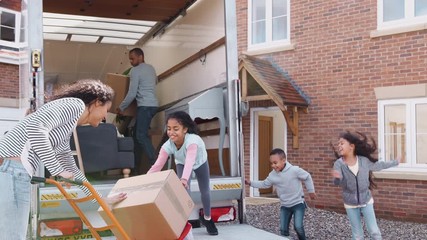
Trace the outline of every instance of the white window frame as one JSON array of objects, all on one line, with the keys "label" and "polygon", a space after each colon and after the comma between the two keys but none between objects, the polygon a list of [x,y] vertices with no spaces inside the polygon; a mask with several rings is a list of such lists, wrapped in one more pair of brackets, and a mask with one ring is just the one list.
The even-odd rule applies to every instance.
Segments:
[{"label": "white window frame", "polygon": [[414,7],[415,9],[415,0],[405,0],[405,15],[403,19],[400,19],[391,21],[383,22],[383,18],[384,14],[383,4],[384,0],[377,0],[377,28],[380,29],[386,29],[404,27],[408,27],[419,24],[427,23],[427,15],[425,16],[420,16],[416,17],[415,14]]},{"label": "white window frame", "polygon": [[[248,51],[254,50],[265,49],[270,48],[285,47],[285,48],[291,45],[290,36],[290,29],[291,25],[290,20],[290,4],[291,0],[287,0],[287,39],[273,41],[272,38],[273,33],[272,32],[272,0],[266,0],[266,40],[264,43],[252,44],[252,5],[253,0],[249,0],[248,3]],[[279,50],[284,50],[282,49],[276,49]]]},{"label": "white window frame", "polygon": [[18,48],[21,46],[20,42],[21,24],[21,13],[19,12],[4,8],[0,7],[0,13],[3,12],[5,12],[10,13],[15,15],[15,30],[14,28],[15,35],[15,41],[13,42],[2,40],[0,38],[0,45],[8,47],[17,48]]},{"label": "white window frame", "polygon": [[416,172],[420,172],[427,173],[427,168],[426,164],[417,164],[417,160],[416,147],[416,132],[415,105],[418,104],[427,104],[427,98],[410,98],[406,99],[378,100],[378,145],[379,159],[384,161],[385,157],[385,151],[382,150],[385,149],[385,139],[384,134],[385,130],[384,107],[388,105],[406,105],[406,122],[407,124],[405,133],[406,139],[405,138],[406,154],[406,163],[400,163],[398,168],[392,168],[382,171]]}]

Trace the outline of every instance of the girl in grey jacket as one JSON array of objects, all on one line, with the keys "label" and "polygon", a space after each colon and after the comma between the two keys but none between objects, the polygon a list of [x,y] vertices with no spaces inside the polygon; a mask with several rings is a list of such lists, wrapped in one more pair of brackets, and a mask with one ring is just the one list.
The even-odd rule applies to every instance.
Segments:
[{"label": "girl in grey jacket", "polygon": [[334,178],[333,183],[342,187],[342,194],[345,208],[351,225],[352,233],[352,239],[364,239],[364,236],[361,219],[361,213],[364,217],[367,228],[370,235],[371,239],[381,239],[381,233],[378,227],[373,206],[374,201],[370,189],[376,186],[371,177],[372,171],[378,171],[398,165],[398,161],[380,161],[371,155],[376,151],[376,144],[372,138],[372,143],[368,143],[368,139],[364,134],[357,132],[358,133],[345,132],[340,135],[338,145],[338,149],[334,152],[339,158],[335,161],[332,174]]}]

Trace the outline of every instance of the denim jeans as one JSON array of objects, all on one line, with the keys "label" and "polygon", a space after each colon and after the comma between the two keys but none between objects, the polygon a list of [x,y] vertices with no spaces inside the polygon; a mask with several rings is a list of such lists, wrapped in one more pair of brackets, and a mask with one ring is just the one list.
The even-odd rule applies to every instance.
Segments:
[{"label": "denim jeans", "polygon": [[304,201],[303,203],[301,203],[291,207],[287,207],[281,206],[280,211],[280,227],[281,235],[288,236],[289,236],[289,226],[292,216],[294,216],[294,228],[300,240],[306,240],[303,222],[306,206]]},{"label": "denim jeans", "polygon": [[21,162],[16,160],[9,160],[5,159],[3,163],[0,167],[0,190],[1,194],[0,201],[0,239],[25,240],[29,222],[30,204],[30,195],[31,189],[30,176],[24,168]]},{"label": "denim jeans", "polygon": [[[137,112],[135,130],[135,136],[139,147],[142,147],[143,152],[147,155],[150,165],[153,165],[156,159],[155,150],[149,136],[148,132],[150,128],[151,121],[154,116],[157,112],[158,107],[153,107],[141,106],[137,108]],[[140,167],[140,162],[141,156],[137,156],[136,167]]]},{"label": "denim jeans", "polygon": [[352,208],[346,208],[347,215],[349,219],[352,231],[352,240],[364,240],[364,235],[361,218],[361,214],[363,215],[365,222],[367,228],[371,239],[379,240],[382,239],[381,233],[377,224],[373,204],[368,204],[364,207]]}]

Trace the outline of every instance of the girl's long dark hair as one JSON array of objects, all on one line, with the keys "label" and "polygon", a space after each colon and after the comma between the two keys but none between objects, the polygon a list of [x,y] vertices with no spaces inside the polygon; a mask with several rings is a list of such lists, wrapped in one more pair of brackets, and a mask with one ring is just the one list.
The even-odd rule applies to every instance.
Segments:
[{"label": "girl's long dark hair", "polygon": [[[347,131],[340,134],[339,137],[340,138],[347,140],[350,144],[354,144],[355,145],[355,149],[354,154],[356,155],[363,156],[367,158],[372,162],[374,163],[378,161],[378,158],[375,156],[377,148],[377,145],[375,141],[372,137],[369,138],[364,134],[358,131],[354,132]],[[370,184],[369,189],[373,190],[372,189],[377,187],[377,186],[374,181],[372,171],[370,171],[369,174],[369,180]],[[338,152],[337,149],[333,148],[336,159],[341,157]]]},{"label": "girl's long dark hair", "polygon": [[180,124],[187,128],[187,133],[191,133],[199,135],[199,130],[197,125],[190,116],[190,115],[183,111],[179,111],[171,113],[167,117],[166,121],[167,123],[169,119],[174,119]]},{"label": "girl's long dark hair", "polygon": [[[172,113],[168,115],[166,119],[166,123],[167,123],[169,119],[174,119],[180,124],[187,128],[187,133],[190,133],[199,135],[199,130],[197,125],[190,116],[190,115],[183,111],[178,111]],[[157,148],[157,152],[159,152],[161,147],[169,138],[167,134],[167,131],[165,131],[159,144]]]}]

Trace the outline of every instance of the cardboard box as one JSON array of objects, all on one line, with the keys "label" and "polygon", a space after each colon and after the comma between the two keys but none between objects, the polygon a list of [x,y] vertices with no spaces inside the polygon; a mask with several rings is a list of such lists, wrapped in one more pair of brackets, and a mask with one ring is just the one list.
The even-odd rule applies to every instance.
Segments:
[{"label": "cardboard box", "polygon": [[[127,192],[127,199],[113,206],[112,211],[117,219],[131,239],[146,240],[167,240],[178,239],[184,229],[191,212],[194,207],[194,203],[177,176],[173,170],[168,170],[160,172],[121,179],[114,186],[110,194],[115,194],[119,192]],[[98,211],[107,224],[112,224],[101,207]],[[113,230],[114,235],[119,239],[124,239],[117,231]]]},{"label": "cardboard box", "polygon": [[[112,87],[115,92],[115,95],[113,99],[111,109],[110,107],[110,112],[115,113],[116,113],[116,110],[126,96],[129,88],[129,77],[128,77],[124,75],[109,73],[107,73],[104,83]],[[134,116],[136,115],[137,105],[136,100],[135,100],[123,111],[122,115],[127,116]]]}]

